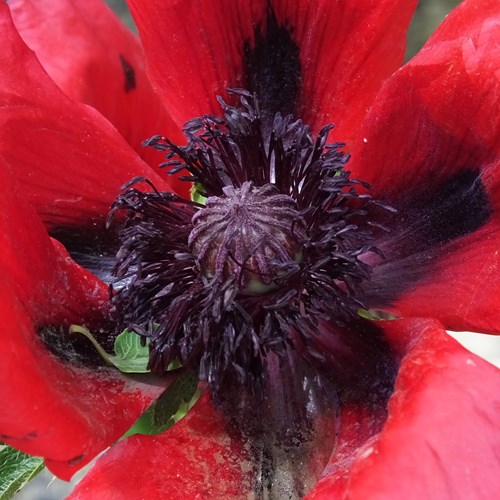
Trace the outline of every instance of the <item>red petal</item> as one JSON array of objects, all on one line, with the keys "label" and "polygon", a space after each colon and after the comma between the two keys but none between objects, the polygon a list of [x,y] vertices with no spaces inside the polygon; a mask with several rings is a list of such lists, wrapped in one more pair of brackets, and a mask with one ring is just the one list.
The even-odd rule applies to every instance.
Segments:
[{"label": "red petal", "polygon": [[[500,371],[467,351],[449,336],[437,322],[419,319],[383,323],[384,329],[394,348],[403,359],[393,395],[389,404],[389,415],[385,423],[385,409],[368,397],[357,405],[348,404],[342,408],[341,421],[336,449],[323,477],[306,498],[388,498],[494,498],[498,485],[499,422],[496,415],[500,401]],[[249,476],[244,473],[251,463],[239,443],[227,434],[223,419],[205,397],[183,421],[164,434],[155,437],[136,436],[115,446],[99,460],[73,493],[72,499],[119,496],[132,489],[139,497],[184,498],[242,498],[251,493]]]},{"label": "red petal", "polygon": [[[235,386],[223,395],[223,410],[211,404],[207,392],[182,421],[166,432],[157,436],[135,436],[118,444],[97,461],[95,465],[77,488],[73,498],[88,498],[126,495],[132,487],[139,498],[248,498],[260,488],[265,491],[271,486],[271,495],[290,495],[310,488],[328,460],[334,443],[336,407],[329,413],[329,399],[336,399],[336,395],[329,382],[316,372],[310,378],[302,379],[303,371],[308,369],[308,364],[293,365],[297,370],[291,379],[288,362],[274,358],[275,366],[284,369],[269,383],[266,402],[260,402],[242,393],[240,387]],[[275,474],[271,466],[280,463],[280,472]],[[307,390],[315,384],[321,392]],[[307,388],[301,387],[300,380],[307,380]],[[289,390],[294,386],[294,398]],[[140,480],[148,475],[150,481]]]},{"label": "red petal", "polygon": [[30,0],[13,0],[8,3],[17,29],[27,44],[32,49],[53,80],[73,99],[93,106],[115,125],[123,136],[142,157],[146,156],[155,167],[163,158],[152,149],[142,147],[140,142],[156,134],[177,137],[177,128],[166,114],[160,101],[153,91],[145,73],[142,49],[138,40],[119,20],[103,2],[96,0],[81,2],[69,0],[43,0],[34,2]]},{"label": "red petal", "polygon": [[[448,16],[444,20],[426,44],[425,48],[429,48],[436,43],[451,41],[461,38],[470,37],[475,45],[484,45],[484,36],[489,36],[488,31],[494,27],[495,22],[492,19],[495,15],[499,15],[500,7],[496,0],[466,0]],[[486,18],[490,18],[490,21],[485,23]]]},{"label": "red petal", "polygon": [[[500,287],[498,267],[500,188],[500,117],[496,110],[500,109],[500,3],[489,0],[463,2],[419,54],[384,86],[360,131],[359,141],[353,146],[350,166],[354,176],[373,184],[375,195],[396,206],[399,212],[391,232],[381,244],[387,259],[376,268],[370,292],[374,306],[392,305],[395,313],[404,316],[426,316],[438,318],[447,328],[488,332],[500,331],[498,314]],[[461,37],[452,39],[459,32]]]},{"label": "red petal", "polygon": [[[491,111],[500,107],[500,5],[493,0],[464,1],[448,18],[442,30],[438,30],[418,55],[388,81],[378,95],[374,106],[360,130],[357,141],[352,145],[353,157],[350,166],[356,176],[373,184],[377,191],[394,196],[402,191],[409,191],[424,181],[429,185],[467,167],[471,168],[478,165],[484,168],[500,154],[500,117]],[[471,22],[463,36],[448,41],[450,31],[463,29],[464,19]]]},{"label": "red petal", "polygon": [[[318,475],[313,469],[326,463],[322,454],[327,451],[326,460],[334,447],[336,415],[337,411],[328,412],[328,399],[338,397],[346,404],[342,409],[342,422],[352,421],[349,446],[359,446],[379,431],[385,419],[389,381],[375,379],[381,372],[374,364],[384,365],[388,362],[383,347],[371,338],[361,339],[378,333],[377,328],[356,332],[347,330],[331,332],[334,340],[329,344],[327,337],[330,332],[325,325],[322,336],[324,352],[331,356],[332,361],[321,370],[310,374],[311,366],[303,358],[295,357],[290,373],[288,362],[282,359],[274,367],[279,370],[272,378],[267,394],[268,398],[262,407],[247,406],[243,413],[244,422],[240,421],[237,408],[248,400],[238,391],[234,401],[228,393],[224,395],[227,413],[222,414],[205,400],[199,403],[185,419],[164,434],[155,438],[138,436],[117,445],[97,461],[91,471],[77,487],[73,498],[90,498],[114,495],[124,495],[133,487],[139,497],[190,498],[241,498],[253,493],[260,480],[259,473],[263,465],[262,474],[272,477],[273,471],[268,470],[269,463],[279,463],[282,471],[273,478],[273,493],[298,492],[305,486],[311,487],[310,480]],[[270,447],[265,449],[269,455],[260,458],[254,454],[259,450],[260,435],[245,434],[252,428],[264,433],[268,430],[248,423],[255,419],[264,421],[272,427],[277,424],[269,419],[268,410],[274,407],[282,422],[287,422],[286,429],[277,429],[279,438],[275,442],[271,431],[268,436],[271,443],[288,442],[286,437],[300,418],[301,408],[294,406],[297,401],[289,398],[291,387],[298,388],[300,380],[307,380],[307,385],[312,386],[319,383],[323,390],[315,396],[313,390],[307,398],[300,390],[296,393],[299,402],[307,405],[309,424],[302,428],[292,448],[281,450],[282,456]],[[315,446],[312,454],[300,453],[302,474],[294,475],[293,460],[298,450],[307,451],[299,442],[312,439]],[[318,409],[318,402],[322,409],[312,438],[309,420]],[[335,380],[336,392],[320,373],[327,373]],[[337,450],[340,456],[351,451],[344,441]],[[349,333],[356,337],[346,346],[341,338]],[[149,482],[140,481],[147,473],[152,478]],[[341,371],[352,373],[339,378],[335,376]],[[380,351],[382,359],[372,359]],[[357,371],[352,368],[353,361],[358,364]],[[357,348],[367,356],[358,356]],[[305,372],[312,376],[303,379]],[[267,362],[274,363],[271,355]],[[228,420],[233,427],[225,426]],[[330,352],[333,348],[341,352]]]},{"label": "red petal", "polygon": [[[87,368],[64,363],[49,352],[36,333],[36,325],[27,310],[14,299],[11,289],[2,286],[0,293],[2,318],[0,353],[3,359],[0,371],[4,382],[0,388],[0,400],[3,408],[0,418],[0,429],[2,441],[32,455],[45,457],[46,463],[53,473],[66,480],[104,449],[121,437],[143,411],[163,389],[126,379],[113,370],[102,368]],[[62,312],[55,310],[55,315]]]},{"label": "red petal", "polygon": [[0,28],[4,41],[0,58],[2,70],[0,74],[0,153],[7,164],[12,167],[18,180],[23,184],[25,195],[35,207],[46,223],[50,225],[84,223],[105,217],[112,202],[125,182],[138,175],[149,177],[160,189],[169,190],[169,185],[154,174],[150,168],[138,158],[134,152],[109,123],[93,108],[77,103],[66,96],[48,77],[32,53],[23,43],[11,21],[7,4],[2,2],[0,6]]},{"label": "red petal", "polygon": [[0,263],[0,313],[2,320],[0,328],[1,383],[0,390],[0,430],[1,440],[28,453],[45,457],[47,465],[60,477],[67,479],[96,455],[120,437],[161,390],[120,376],[116,371],[99,367],[86,367],[60,360],[48,351],[38,332],[44,327],[68,328],[69,324],[102,325],[107,319],[108,306],[107,287],[83,269],[74,264],[60,244],[53,245],[37,215],[16,193],[14,183],[10,180],[4,167],[0,171],[0,182],[4,190],[0,202],[0,245],[2,252]]},{"label": "red petal", "polygon": [[[299,84],[299,102],[294,111],[316,129],[333,120],[343,131],[342,137],[357,125],[384,79],[400,65],[404,56],[406,30],[416,2],[382,1],[376,0],[333,2],[326,0],[283,0],[244,2],[229,0],[205,1],[153,0],[143,1],[129,0],[129,4],[139,30],[145,50],[152,80],[160,92],[173,118],[180,124],[191,118],[209,112],[219,115],[221,110],[214,96],[225,94],[227,88],[249,85],[245,73],[245,42],[251,53],[256,43],[256,30],[265,31],[270,4],[277,20],[276,37],[262,60],[270,58],[278,63],[269,65],[258,75],[276,89],[276,99],[290,85]],[[297,75],[286,65],[293,63],[294,51],[298,46],[301,68],[300,81],[291,82]],[[293,46],[283,40],[280,36],[291,39]],[[264,35],[267,42],[273,36]],[[276,56],[281,51],[282,57]]]},{"label": "red petal", "polygon": [[[329,472],[308,496],[310,500],[337,498],[363,499],[368,498],[392,499],[409,498],[495,498],[499,486],[500,424],[498,413],[500,406],[500,370],[467,351],[447,334],[438,323],[427,320],[385,322],[386,333],[404,354],[394,392],[389,403],[389,414],[382,432],[359,448],[351,447],[351,463],[346,472],[345,463],[350,457],[334,455]],[[350,431],[341,428],[341,437]],[[353,423],[345,422],[348,427]]]},{"label": "red petal", "polygon": [[[500,333],[500,320],[498,313],[500,306],[500,278],[498,252],[500,245],[500,225],[498,220],[494,220],[472,234],[462,238],[440,250],[438,254],[425,254],[420,257],[424,259],[433,256],[432,267],[428,270],[428,274],[414,284],[410,284],[409,288],[394,301],[391,311],[406,317],[422,315],[438,318],[449,329],[460,331],[476,331],[486,333]],[[393,273],[388,274],[387,279],[395,278],[399,272],[399,276],[406,274],[401,265],[396,264]],[[421,265],[416,258],[410,265]]]},{"label": "red petal", "polygon": [[116,445],[103,456],[77,486],[69,499],[118,498],[133,491],[136,498],[188,499],[195,498],[245,498],[252,493],[249,478],[252,466],[247,457],[248,451],[243,448],[241,442],[228,435],[225,421],[221,413],[212,406],[206,393],[187,416],[167,432],[156,436],[134,436]]}]

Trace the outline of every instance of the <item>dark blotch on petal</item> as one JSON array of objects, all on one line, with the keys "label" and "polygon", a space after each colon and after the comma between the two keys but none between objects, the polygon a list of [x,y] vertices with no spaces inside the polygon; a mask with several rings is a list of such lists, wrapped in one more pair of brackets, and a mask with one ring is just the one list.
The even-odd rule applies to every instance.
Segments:
[{"label": "dark blotch on petal", "polygon": [[335,382],[299,355],[295,349],[288,349],[283,357],[270,354],[267,365],[266,399],[257,398],[240,388],[239,384],[228,384],[222,398],[222,407],[231,433],[241,437],[253,466],[254,479],[253,490],[256,498],[296,499],[303,498],[320,477],[334,448],[339,405]]},{"label": "dark blotch on petal", "polygon": [[[38,327],[38,335],[41,340],[50,353],[54,355],[61,361],[76,366],[88,367],[95,368],[104,366],[104,362],[90,342],[83,335],[75,334],[70,334],[67,326],[55,325],[46,325],[48,326]],[[93,329],[92,333],[96,338],[100,345],[108,352],[112,352],[114,340],[114,336],[104,330],[98,329]]]},{"label": "dark blotch on petal", "polygon": [[38,438],[38,434],[36,431],[32,431],[20,437],[12,436],[13,435],[1,434],[0,432],[0,441],[11,441],[11,442],[16,440],[19,441],[25,441],[34,439]]},{"label": "dark blotch on petal", "polygon": [[62,243],[70,254],[73,260],[96,276],[104,282],[108,284],[114,280],[111,272],[115,264],[115,256],[119,246],[118,238],[115,231],[107,230],[102,222],[97,222],[93,223],[91,222],[86,226],[61,226],[50,230],[50,235]]},{"label": "dark blotch on petal", "polygon": [[67,461],[68,465],[72,466],[81,463],[82,461],[85,457],[86,456],[82,454],[75,457],[74,457]]},{"label": "dark blotch on petal", "polygon": [[393,204],[398,208],[397,217],[385,223],[392,230],[385,243],[379,245],[387,259],[373,268],[374,272],[366,288],[366,303],[371,307],[382,307],[392,302],[405,291],[412,288],[431,272],[433,264],[437,258],[445,252],[448,244],[477,230],[487,223],[492,213],[487,194],[480,176],[480,170],[469,168],[460,171],[450,176],[433,189],[429,187],[418,190],[415,196],[404,199]]},{"label": "dark blotch on petal", "polygon": [[486,223],[491,215],[491,210],[486,192],[481,180],[479,169],[465,169],[448,178],[431,194],[422,195],[413,203],[413,207],[404,218],[408,220],[410,226],[414,226],[414,221],[418,221],[417,234],[422,246],[432,246],[449,242],[459,237],[472,233]]},{"label": "dark blotch on petal", "polygon": [[255,29],[255,40],[253,45],[247,40],[244,45],[244,60],[245,82],[247,89],[257,94],[263,111],[269,119],[279,112],[284,115],[293,114],[299,97],[301,82],[301,68],[298,45],[292,38],[292,28],[279,24],[271,6],[268,6],[267,15],[264,28],[260,23]]},{"label": "dark blotch on petal", "polygon": [[124,85],[124,89],[126,93],[130,92],[136,88],[136,82],[135,71],[131,64],[127,60],[121,53],[119,56],[125,80]]}]

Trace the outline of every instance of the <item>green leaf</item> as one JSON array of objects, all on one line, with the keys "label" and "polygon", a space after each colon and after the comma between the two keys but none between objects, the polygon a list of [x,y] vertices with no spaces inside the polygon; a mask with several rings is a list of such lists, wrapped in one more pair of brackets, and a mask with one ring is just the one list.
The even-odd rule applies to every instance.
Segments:
[{"label": "green leaf", "polygon": [[0,500],[7,500],[13,497],[15,493],[44,469],[44,463],[42,458],[30,456],[6,445],[0,445]]},{"label": "green leaf", "polygon": [[[89,330],[83,326],[75,325],[71,325],[69,329],[70,333],[76,333],[84,335],[92,344],[98,353],[108,366],[112,366],[124,373],[149,373],[148,365],[149,359],[149,339],[146,339],[145,344],[142,345],[140,336],[133,331],[126,329],[116,337],[114,344],[114,349],[115,355],[108,354],[101,346]],[[167,371],[175,370],[181,366],[177,360],[173,360],[167,367]]]},{"label": "green leaf", "polygon": [[113,365],[122,372],[129,373],[146,373],[150,371],[147,366],[149,361],[149,340],[146,340],[145,345],[141,345],[141,337],[133,331],[125,330],[119,334],[115,340],[114,346],[115,356],[110,356],[109,358]]},{"label": "green leaf", "polygon": [[70,333],[78,333],[84,335],[93,345],[100,356],[109,366],[113,366],[122,372],[127,373],[147,373],[150,371],[147,367],[149,359],[149,342],[147,339],[145,345],[141,345],[141,337],[134,332],[126,329],[116,337],[114,344],[115,355],[108,354],[99,344],[89,330],[84,327],[77,325],[70,325]]},{"label": "green leaf", "polygon": [[165,431],[185,416],[200,397],[201,392],[198,388],[198,380],[195,374],[184,370],[177,378],[141,416],[125,435],[127,437],[136,434],[143,434],[154,435]]},{"label": "green leaf", "polygon": [[204,187],[200,183],[196,182],[191,186],[190,192],[191,200],[202,205],[205,205],[206,199]]},{"label": "green leaf", "polygon": [[392,314],[385,311],[373,309],[366,310],[364,309],[359,309],[358,314],[360,317],[374,321],[378,321],[393,320],[398,319],[398,317]]}]

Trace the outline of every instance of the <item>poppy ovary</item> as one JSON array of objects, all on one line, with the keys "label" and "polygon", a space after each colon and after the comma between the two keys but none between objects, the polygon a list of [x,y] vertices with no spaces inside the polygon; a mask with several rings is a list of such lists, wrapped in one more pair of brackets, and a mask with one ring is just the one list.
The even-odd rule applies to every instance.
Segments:
[{"label": "poppy ovary", "polygon": [[307,239],[305,223],[298,210],[296,202],[289,196],[280,194],[275,185],[255,186],[252,182],[246,181],[239,187],[227,186],[223,188],[223,196],[207,198],[205,207],[199,210],[192,218],[193,228],[189,236],[188,243],[200,266],[202,272],[208,278],[235,279],[240,293],[247,295],[258,295],[277,289],[292,269],[297,269],[302,258],[302,245]]}]

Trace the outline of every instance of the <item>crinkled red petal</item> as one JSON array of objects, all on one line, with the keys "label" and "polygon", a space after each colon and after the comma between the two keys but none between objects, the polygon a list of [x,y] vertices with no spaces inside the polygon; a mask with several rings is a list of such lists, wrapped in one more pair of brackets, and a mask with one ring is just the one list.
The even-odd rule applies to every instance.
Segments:
[{"label": "crinkled red petal", "polygon": [[250,480],[252,465],[248,459],[248,452],[240,441],[227,433],[227,425],[222,414],[212,404],[206,393],[187,416],[167,432],[156,436],[135,435],[112,447],[96,464],[70,495],[70,499],[118,498],[132,491],[136,498],[161,498],[166,500],[200,498],[245,498],[252,493]]},{"label": "crinkled red petal", "polygon": [[148,176],[161,190],[171,190],[170,185],[154,173],[135,153],[118,133],[114,127],[93,108],[76,102],[69,98],[53,83],[41,67],[33,54],[21,40],[11,20],[7,3],[0,3],[0,25],[3,41],[0,62],[2,69],[0,76],[0,154],[4,160],[14,171],[16,177],[23,186],[23,193],[48,225],[88,224],[104,219],[121,186],[135,176]]},{"label": "crinkled red petal", "polygon": [[[71,498],[116,497],[124,496],[132,489],[139,498],[251,498],[261,487],[265,492],[272,477],[273,494],[289,496],[310,488],[323,469],[333,446],[335,420],[333,414],[322,413],[311,433],[310,419],[317,410],[317,405],[326,406],[323,401],[319,402],[313,397],[299,401],[307,405],[308,427],[293,431],[303,409],[302,405],[296,414],[294,402],[287,398],[287,385],[295,381],[278,376],[273,382],[276,392],[271,389],[266,404],[255,403],[258,407],[244,405],[248,398],[237,388],[224,410],[212,404],[208,393],[192,408],[185,418],[166,432],[157,436],[134,436],[114,446],[100,458],[78,486]],[[284,421],[270,420],[268,415],[272,406]],[[270,469],[274,463],[281,463],[281,473]],[[332,394],[325,390],[319,397],[330,398]],[[249,433],[250,428],[260,430],[258,435]],[[312,385],[318,381],[310,377],[307,382]],[[311,438],[317,446],[309,447]],[[140,480],[147,474],[150,481]],[[253,425],[258,421],[264,425]],[[293,445],[290,438],[293,432]]]},{"label": "crinkled red petal", "polygon": [[66,479],[121,436],[162,389],[122,377],[116,370],[95,366],[87,367],[70,363],[71,353],[65,362],[52,353],[41,339],[40,331],[45,328],[57,329],[57,334],[63,335],[71,323],[93,327],[103,326],[108,320],[108,291],[105,285],[73,262],[62,246],[48,237],[41,221],[31,207],[21,198],[3,165],[0,171],[0,181],[4,191],[0,200],[0,245],[2,252],[0,263],[0,312],[2,319],[0,330],[1,381],[0,390],[0,440],[30,454],[45,457],[48,467],[61,478]]},{"label": "crinkled red petal", "polygon": [[[350,498],[471,498],[479,492],[486,498],[494,496],[498,486],[499,421],[497,417],[500,371],[467,351],[449,336],[436,321],[415,319],[383,323],[383,327],[395,350],[402,359],[394,393],[390,400],[387,419],[387,409],[368,397],[357,404],[347,404],[341,409],[339,435],[335,450],[323,477],[306,497],[311,499]],[[194,408],[185,419],[164,434],[155,437],[137,436],[118,444],[100,458],[70,498],[82,500],[99,496],[119,496],[132,489],[140,496],[169,498],[243,498],[252,493],[247,473],[250,463],[246,450],[228,434],[220,414],[205,399]]]},{"label": "crinkled red petal", "polygon": [[466,498],[494,498],[499,487],[500,423],[498,416],[500,405],[500,370],[469,352],[448,335],[436,321],[415,319],[385,323],[384,329],[403,356],[394,392],[389,402],[388,417],[382,430],[361,446],[349,444],[350,434],[357,434],[356,421],[347,421],[340,431],[339,448],[347,441],[345,454],[334,454],[326,475],[306,498],[313,500],[336,498],[373,499]]},{"label": "crinkled red petal", "polygon": [[[66,480],[108,446],[120,438],[158,394],[163,389],[121,377],[114,369],[75,366],[68,362],[62,361],[49,352],[37,334],[37,326],[29,311],[16,301],[12,289],[2,286],[0,292],[2,320],[0,352],[3,360],[0,370],[3,382],[0,388],[0,399],[3,408],[0,418],[0,440],[29,454],[44,457],[46,464],[53,473]],[[77,312],[65,318],[80,317],[87,313],[83,307],[92,308],[88,299]],[[83,297],[75,293],[75,299]],[[55,310],[55,315],[62,312]]]},{"label": "crinkled red petal", "polygon": [[397,208],[399,213],[387,224],[392,232],[381,239],[380,246],[387,257],[375,269],[374,279],[368,286],[372,307],[392,306],[394,313],[404,316],[426,316],[438,318],[448,329],[500,332],[500,321],[496,312],[500,306],[500,287],[498,251],[500,244],[500,189],[499,185],[500,165],[500,106],[500,3],[491,0],[465,1],[453,12],[420,53],[388,81],[377,97],[376,102],[359,132],[359,140],[353,144],[350,166],[354,176],[372,184],[374,194]]},{"label": "crinkled red petal", "polygon": [[167,115],[158,97],[154,94],[145,72],[142,48],[136,36],[126,28],[106,5],[101,0],[88,0],[81,2],[70,0],[13,0],[8,2],[16,27],[27,45],[33,50],[45,69],[62,90],[75,100],[91,105],[103,114],[114,125],[127,141],[146,161],[155,166],[162,161],[162,156],[150,148],[141,147],[141,142],[155,134],[161,134],[177,137],[178,129]]},{"label": "crinkled red petal", "polygon": [[[249,83],[248,64],[252,59],[259,80],[275,90],[274,97],[279,101],[294,85],[298,87],[297,102],[292,111],[316,129],[332,121],[338,126],[341,138],[348,137],[358,124],[382,83],[402,62],[406,43],[406,30],[416,1],[374,0],[334,2],[327,0],[261,0],[250,2],[227,0],[167,0],[130,1],[129,5],[137,25],[145,50],[151,79],[161,94],[172,117],[180,124],[194,117],[207,113],[221,114],[215,95],[225,95],[227,88],[243,86],[255,90]],[[299,74],[295,62],[298,53],[300,68]]]},{"label": "crinkled red petal", "polygon": [[453,11],[451,15],[447,16],[426,44],[426,49],[437,43],[452,41],[461,38],[469,37],[475,46],[484,45],[484,36],[490,37],[491,32],[490,30],[496,23],[493,17],[498,16],[500,7],[495,0],[465,0],[457,9]]},{"label": "crinkled red petal", "polygon": [[[373,184],[376,190],[394,197],[402,192],[409,192],[424,183],[430,187],[465,168],[485,168],[500,156],[500,117],[494,112],[500,105],[500,4],[491,0],[467,0],[449,15],[443,28],[438,30],[420,52],[388,81],[377,96],[376,102],[360,130],[356,141],[350,145],[353,155],[350,165],[354,175]],[[463,35],[449,40],[453,26],[457,30],[464,29]],[[465,19],[472,22],[466,31],[462,26]]]}]

